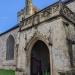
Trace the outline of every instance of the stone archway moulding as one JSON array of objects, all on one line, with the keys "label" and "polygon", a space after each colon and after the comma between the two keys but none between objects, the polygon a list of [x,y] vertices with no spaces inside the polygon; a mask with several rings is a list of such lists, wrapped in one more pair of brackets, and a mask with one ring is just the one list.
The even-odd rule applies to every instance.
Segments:
[{"label": "stone archway moulding", "polygon": [[[52,47],[50,47],[48,38],[39,32],[37,32],[37,34],[36,32],[27,44],[25,50],[26,48],[26,52],[27,64],[26,62],[27,68],[27,75],[30,75],[30,65],[31,53],[32,48],[37,41],[40,40],[44,42],[47,46],[49,50],[49,54],[52,54],[50,52],[50,48]],[[52,65],[52,62],[51,63],[52,60],[50,56],[52,55],[48,56],[50,57],[50,63],[51,61],[50,65]],[[52,70],[52,66],[50,67]]]},{"label": "stone archway moulding", "polygon": [[26,49],[29,51],[35,43],[36,41],[40,40],[44,42],[47,46],[48,48],[49,46],[49,41],[47,37],[41,33],[39,32],[35,32],[37,33],[34,33],[33,37],[30,39],[26,46]]}]

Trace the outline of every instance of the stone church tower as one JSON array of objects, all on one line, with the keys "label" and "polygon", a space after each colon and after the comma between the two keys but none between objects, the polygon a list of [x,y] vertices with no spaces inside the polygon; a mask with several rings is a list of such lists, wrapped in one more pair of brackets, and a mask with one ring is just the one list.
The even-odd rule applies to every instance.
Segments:
[{"label": "stone church tower", "polygon": [[37,11],[38,13],[38,9],[32,5],[32,0],[25,0],[25,6],[22,10],[21,8],[21,12],[20,10],[17,14],[18,19],[18,23],[24,19],[36,13]]},{"label": "stone church tower", "polygon": [[25,0],[26,10],[26,15],[32,15],[32,0]]}]

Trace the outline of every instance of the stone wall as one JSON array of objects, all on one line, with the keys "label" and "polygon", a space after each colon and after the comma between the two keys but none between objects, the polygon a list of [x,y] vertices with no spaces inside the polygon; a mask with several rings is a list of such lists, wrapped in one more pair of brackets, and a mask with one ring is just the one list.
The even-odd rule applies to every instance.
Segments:
[{"label": "stone wall", "polygon": [[73,10],[71,11],[75,13],[75,1],[74,1],[66,5],[71,9],[69,10]]},{"label": "stone wall", "polygon": [[[56,73],[58,74],[58,72],[64,72],[69,71],[71,70],[70,59],[68,52],[67,38],[69,38],[71,40],[75,41],[75,35],[74,24],[61,17],[56,18],[58,17],[51,19],[53,20],[48,19],[48,20],[43,22],[43,23],[36,24],[36,26],[33,26],[20,32],[18,32],[19,28],[14,29],[9,32],[4,34],[0,36],[0,69],[11,69],[15,70],[17,67],[18,71],[15,73],[18,75],[20,72],[21,74],[22,75],[23,75],[23,72],[28,75],[30,75],[30,62],[31,54],[31,50],[35,42],[39,40],[43,41],[47,46],[49,48],[51,68],[51,73],[52,75]],[[6,43],[9,36],[10,35],[12,35],[14,37],[15,41],[14,56],[15,56],[14,60],[11,60],[7,61],[6,58]],[[75,4],[75,2],[68,4],[68,7],[74,12],[75,12],[74,8]],[[69,28],[67,32],[66,31],[66,27],[64,23],[65,22],[69,24]],[[73,46],[73,51],[75,48],[75,46]],[[68,33],[69,31],[69,35],[68,37]],[[73,56],[75,57],[74,54]],[[17,54],[17,58],[16,56]],[[74,60],[73,62],[75,62]],[[16,47],[17,46],[19,47]],[[17,50],[19,51],[16,51]]]},{"label": "stone wall", "polygon": [[[49,21],[51,20],[42,23],[36,26],[38,27],[35,27],[35,26],[31,28],[21,32],[18,32],[18,28],[11,31],[1,36],[0,37],[0,68],[3,69],[14,69],[14,71],[16,67],[22,70],[23,71],[25,72],[23,73],[28,73],[29,75],[30,69],[30,64],[29,66],[30,60],[29,58],[31,57],[30,55],[31,51],[30,51],[35,41],[36,40],[37,40],[37,38],[41,40],[45,42],[49,49],[50,54],[51,70],[54,69],[53,74],[54,72],[54,71],[58,73],[59,72],[65,72],[70,70],[71,69],[70,66],[68,51],[67,40],[66,41],[67,36],[63,22],[64,21],[68,22],[70,26],[72,33],[74,32],[73,29],[75,27],[71,27],[74,25],[64,19],[60,17],[58,18],[57,18],[53,20]],[[10,34],[11,35],[14,37],[15,41],[15,55],[16,56],[16,48],[16,44],[19,44],[18,51],[18,55],[17,59],[16,58],[16,57],[14,58],[16,59],[10,61],[6,61],[6,42]],[[36,35],[38,37],[36,38],[35,37]],[[25,48],[28,46],[28,49]],[[17,60],[17,65],[16,64],[16,60]],[[31,43],[29,46],[30,41]],[[52,46],[50,44],[51,42]],[[16,73],[18,73],[17,71]]]},{"label": "stone wall", "polygon": [[[35,38],[35,35],[37,35],[38,41],[41,37],[41,35],[43,39],[44,37],[44,42],[48,44],[49,52],[50,52],[51,56],[50,54],[51,58],[50,56],[51,60],[50,58],[51,66],[51,70],[52,68],[54,69],[58,72],[65,72],[70,70],[70,65],[68,52],[68,48],[66,42],[66,36],[65,29],[63,24],[63,20],[60,16],[60,18],[55,19],[51,21],[43,22],[43,23],[38,25],[37,27],[33,27],[27,30],[21,32],[20,35],[18,53],[19,57],[18,55],[18,62],[17,66],[18,68],[24,70],[22,71],[26,71],[24,72],[29,74],[27,75],[29,75],[30,70],[30,66],[28,65],[26,65],[30,63],[30,59],[28,59],[32,56],[29,55],[31,52],[29,49],[31,49],[33,45],[33,44],[36,39],[32,41],[32,42],[28,48],[28,49],[27,49],[25,50],[26,47],[30,41],[34,38]],[[49,43],[52,43],[52,48],[51,45],[49,45]],[[53,63],[53,67],[52,65]]]},{"label": "stone wall", "polygon": [[[16,63],[16,40],[18,29],[18,28],[12,30],[11,31],[4,34],[0,36],[0,69],[15,69]],[[7,40],[10,34],[11,35],[12,35],[15,40],[15,44],[14,53],[14,60],[6,60],[6,55],[7,45],[6,47]],[[11,42],[10,41],[10,43],[11,43]]]}]

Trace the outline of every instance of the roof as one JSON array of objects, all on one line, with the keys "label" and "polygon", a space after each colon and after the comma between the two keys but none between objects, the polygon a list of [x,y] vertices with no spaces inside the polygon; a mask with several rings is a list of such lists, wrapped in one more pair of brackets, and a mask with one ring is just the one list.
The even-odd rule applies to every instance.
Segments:
[{"label": "roof", "polygon": [[0,35],[1,36],[15,29],[19,27],[18,23],[17,25],[16,25],[13,27],[2,33]]},{"label": "roof", "polygon": [[74,1],[75,1],[75,0],[67,0],[63,2],[65,3],[63,4],[68,4]]}]

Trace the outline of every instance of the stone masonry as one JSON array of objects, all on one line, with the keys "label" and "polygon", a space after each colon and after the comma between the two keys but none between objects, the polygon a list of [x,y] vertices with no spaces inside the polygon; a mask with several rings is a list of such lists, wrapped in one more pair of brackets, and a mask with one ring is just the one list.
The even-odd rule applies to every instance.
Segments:
[{"label": "stone masonry", "polygon": [[[50,75],[75,75],[75,1],[72,1],[68,0],[66,3],[65,1],[63,2],[59,1],[55,3],[40,11],[36,12],[32,14],[32,11],[30,6],[32,6],[32,0],[27,0],[28,5],[25,5],[29,8],[24,9],[18,13],[18,17],[20,17],[18,24],[19,25],[17,25],[9,30],[1,34],[0,35],[0,69],[10,69],[15,70],[15,74],[18,75],[31,75],[30,65],[31,59],[31,51],[34,44],[39,40],[43,41],[47,46],[49,50],[50,56]],[[15,40],[14,51],[14,59],[12,60],[6,60],[7,42],[7,40],[10,35],[12,35]],[[70,55],[68,51],[69,51],[68,42],[69,40],[72,44],[72,55]],[[73,59],[70,58],[73,56]]]}]

